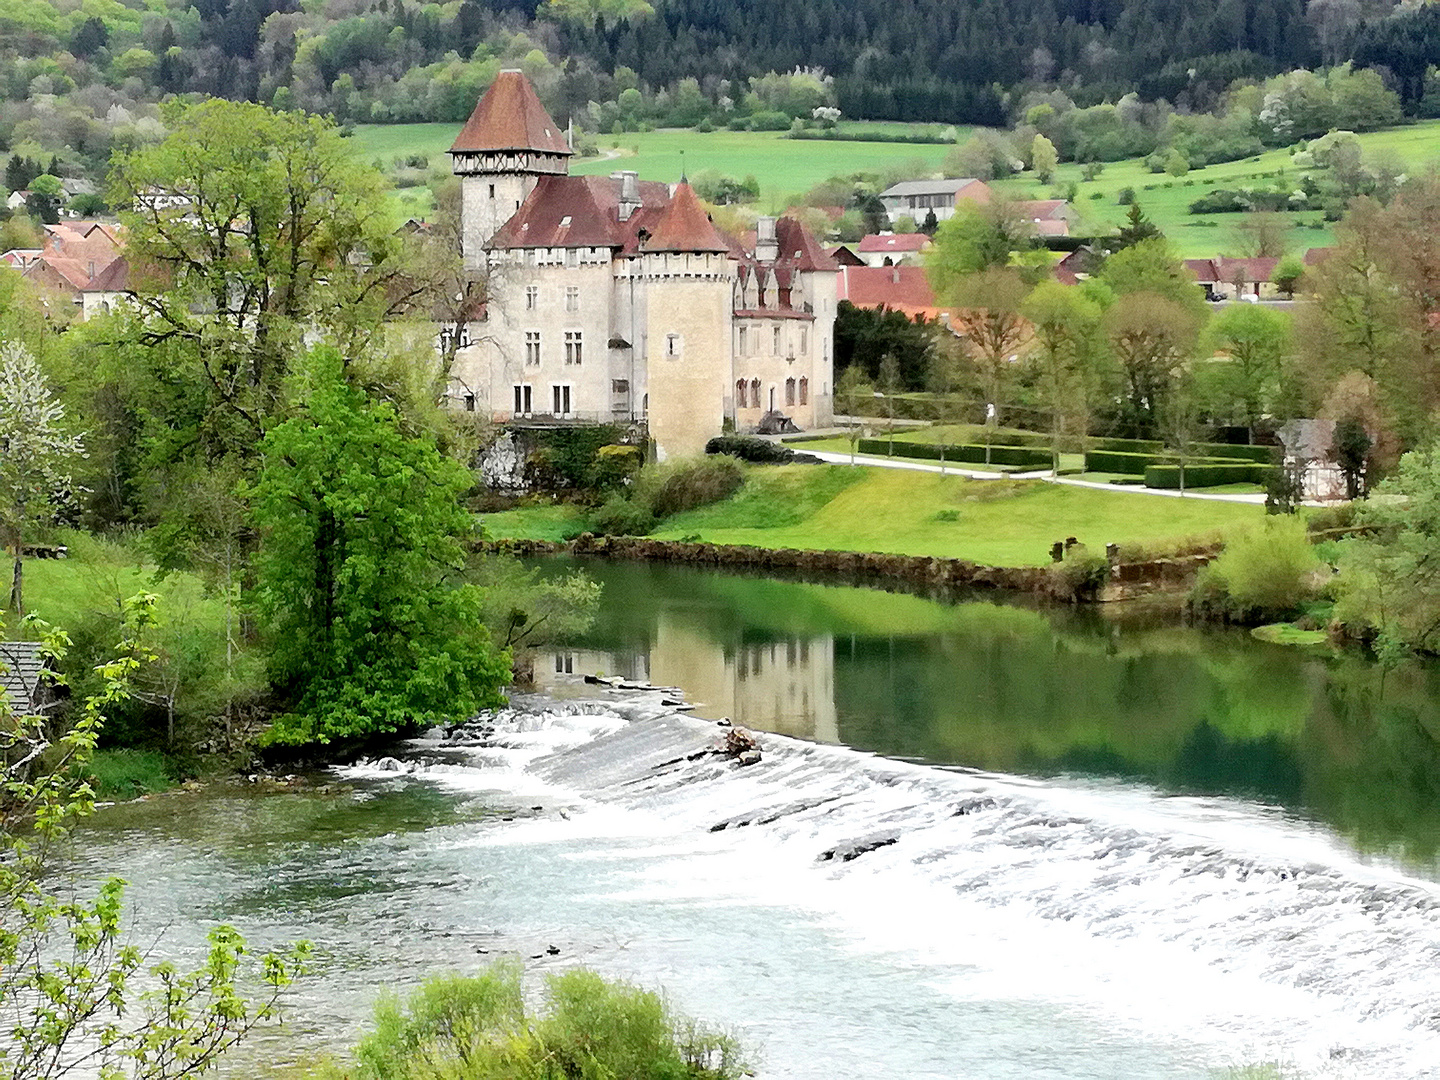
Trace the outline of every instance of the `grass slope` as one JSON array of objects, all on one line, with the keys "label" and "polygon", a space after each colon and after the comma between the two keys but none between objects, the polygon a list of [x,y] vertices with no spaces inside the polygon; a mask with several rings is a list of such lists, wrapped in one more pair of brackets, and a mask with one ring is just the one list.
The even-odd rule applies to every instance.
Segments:
[{"label": "grass slope", "polygon": [[[1051,543],[1073,535],[1096,551],[1111,542],[1140,546],[1232,529],[1260,520],[1264,510],[1256,505],[1187,500],[1055,485],[1039,481],[977,481],[936,474],[839,466],[752,467],[745,487],[731,499],[666,519],[654,535],[661,540],[697,539],[713,543],[818,550],[843,550],[963,558],[994,566],[1044,565]],[[489,536],[560,539],[559,520],[572,531],[584,523],[547,507],[484,515]]]}]

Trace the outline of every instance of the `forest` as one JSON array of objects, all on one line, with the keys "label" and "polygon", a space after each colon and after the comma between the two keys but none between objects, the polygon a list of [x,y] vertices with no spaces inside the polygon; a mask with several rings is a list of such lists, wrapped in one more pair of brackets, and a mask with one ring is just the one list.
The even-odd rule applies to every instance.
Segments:
[{"label": "forest", "polygon": [[159,138],[158,102],[177,95],[211,95],[327,114],[342,124],[462,120],[501,66],[523,66],[556,118],[594,132],[653,126],[783,128],[830,108],[847,118],[1003,126],[1020,120],[1045,95],[1061,95],[1079,108],[1123,101],[1163,102],[1182,114],[1220,111],[1237,80],[1254,86],[1296,69],[1318,71],[1347,63],[1373,71],[1408,116],[1440,113],[1433,66],[1440,57],[1440,17],[1432,6],[1394,5],[1388,0],[1221,0],[1217,3],[1103,0],[815,1],[807,4],[764,4],[749,0],[466,0],[421,4],[408,0],[340,0],[302,5],[293,0],[128,0],[0,0],[0,151],[60,157],[70,173],[98,174],[114,148]]}]

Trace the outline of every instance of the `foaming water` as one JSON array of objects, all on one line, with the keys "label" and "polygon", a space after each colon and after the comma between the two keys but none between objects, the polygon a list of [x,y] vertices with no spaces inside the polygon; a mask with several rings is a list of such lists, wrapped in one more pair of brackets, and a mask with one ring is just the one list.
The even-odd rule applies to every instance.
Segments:
[{"label": "foaming water", "polygon": [[617,935],[610,943],[592,939],[593,963],[665,985],[693,1012],[738,1024],[767,1045],[765,1076],[854,1076],[1116,1077],[1207,1076],[1215,1066],[1281,1059],[1310,1075],[1387,1078],[1440,1076],[1440,900],[1433,885],[1363,863],[1313,827],[1227,800],[1164,797],[1133,787],[1038,781],[902,763],[767,735],[763,762],[745,769],[703,750],[722,730],[685,717],[648,715],[631,723],[600,705],[505,713],[475,739],[415,742],[411,775],[466,793],[503,791],[563,800],[568,810],[489,829],[447,831],[444,842],[456,862],[500,852],[565,867],[543,898],[531,895],[534,920],[568,928],[595,918]]}]

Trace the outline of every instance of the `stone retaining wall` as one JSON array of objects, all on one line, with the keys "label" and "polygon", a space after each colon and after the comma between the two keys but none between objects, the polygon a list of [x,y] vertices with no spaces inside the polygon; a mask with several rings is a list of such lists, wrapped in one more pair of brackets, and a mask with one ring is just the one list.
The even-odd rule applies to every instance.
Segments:
[{"label": "stone retaining wall", "polygon": [[[781,549],[584,534],[573,541],[503,540],[481,542],[476,550],[504,552],[520,556],[566,554],[709,566],[722,566],[834,576],[856,581],[899,580],[921,586],[957,588],[997,588],[1073,601],[1049,566],[1023,567],[993,567],[959,559],[859,552]],[[1202,555],[1113,566],[1110,580],[1094,600],[1117,600],[1163,592],[1184,592],[1195,574],[1212,556]]]}]

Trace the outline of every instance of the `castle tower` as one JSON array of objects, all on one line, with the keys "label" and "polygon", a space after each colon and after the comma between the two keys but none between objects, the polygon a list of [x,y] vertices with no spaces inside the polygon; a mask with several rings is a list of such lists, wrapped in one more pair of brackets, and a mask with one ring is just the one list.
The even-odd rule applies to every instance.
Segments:
[{"label": "castle tower", "polygon": [[450,150],[453,173],[462,179],[462,254],[465,266],[473,270],[483,267],[485,244],[515,212],[543,175],[566,175],[572,151],[563,132],[542,105],[528,79],[518,70],[503,70],[478,103]]},{"label": "castle tower", "polygon": [[681,182],[645,244],[641,270],[648,293],[645,342],[649,403],[649,431],[661,459],[701,455],[708,440],[721,433],[725,415],[725,394],[732,381],[731,327],[734,268],[728,243],[717,231],[688,183]]}]

